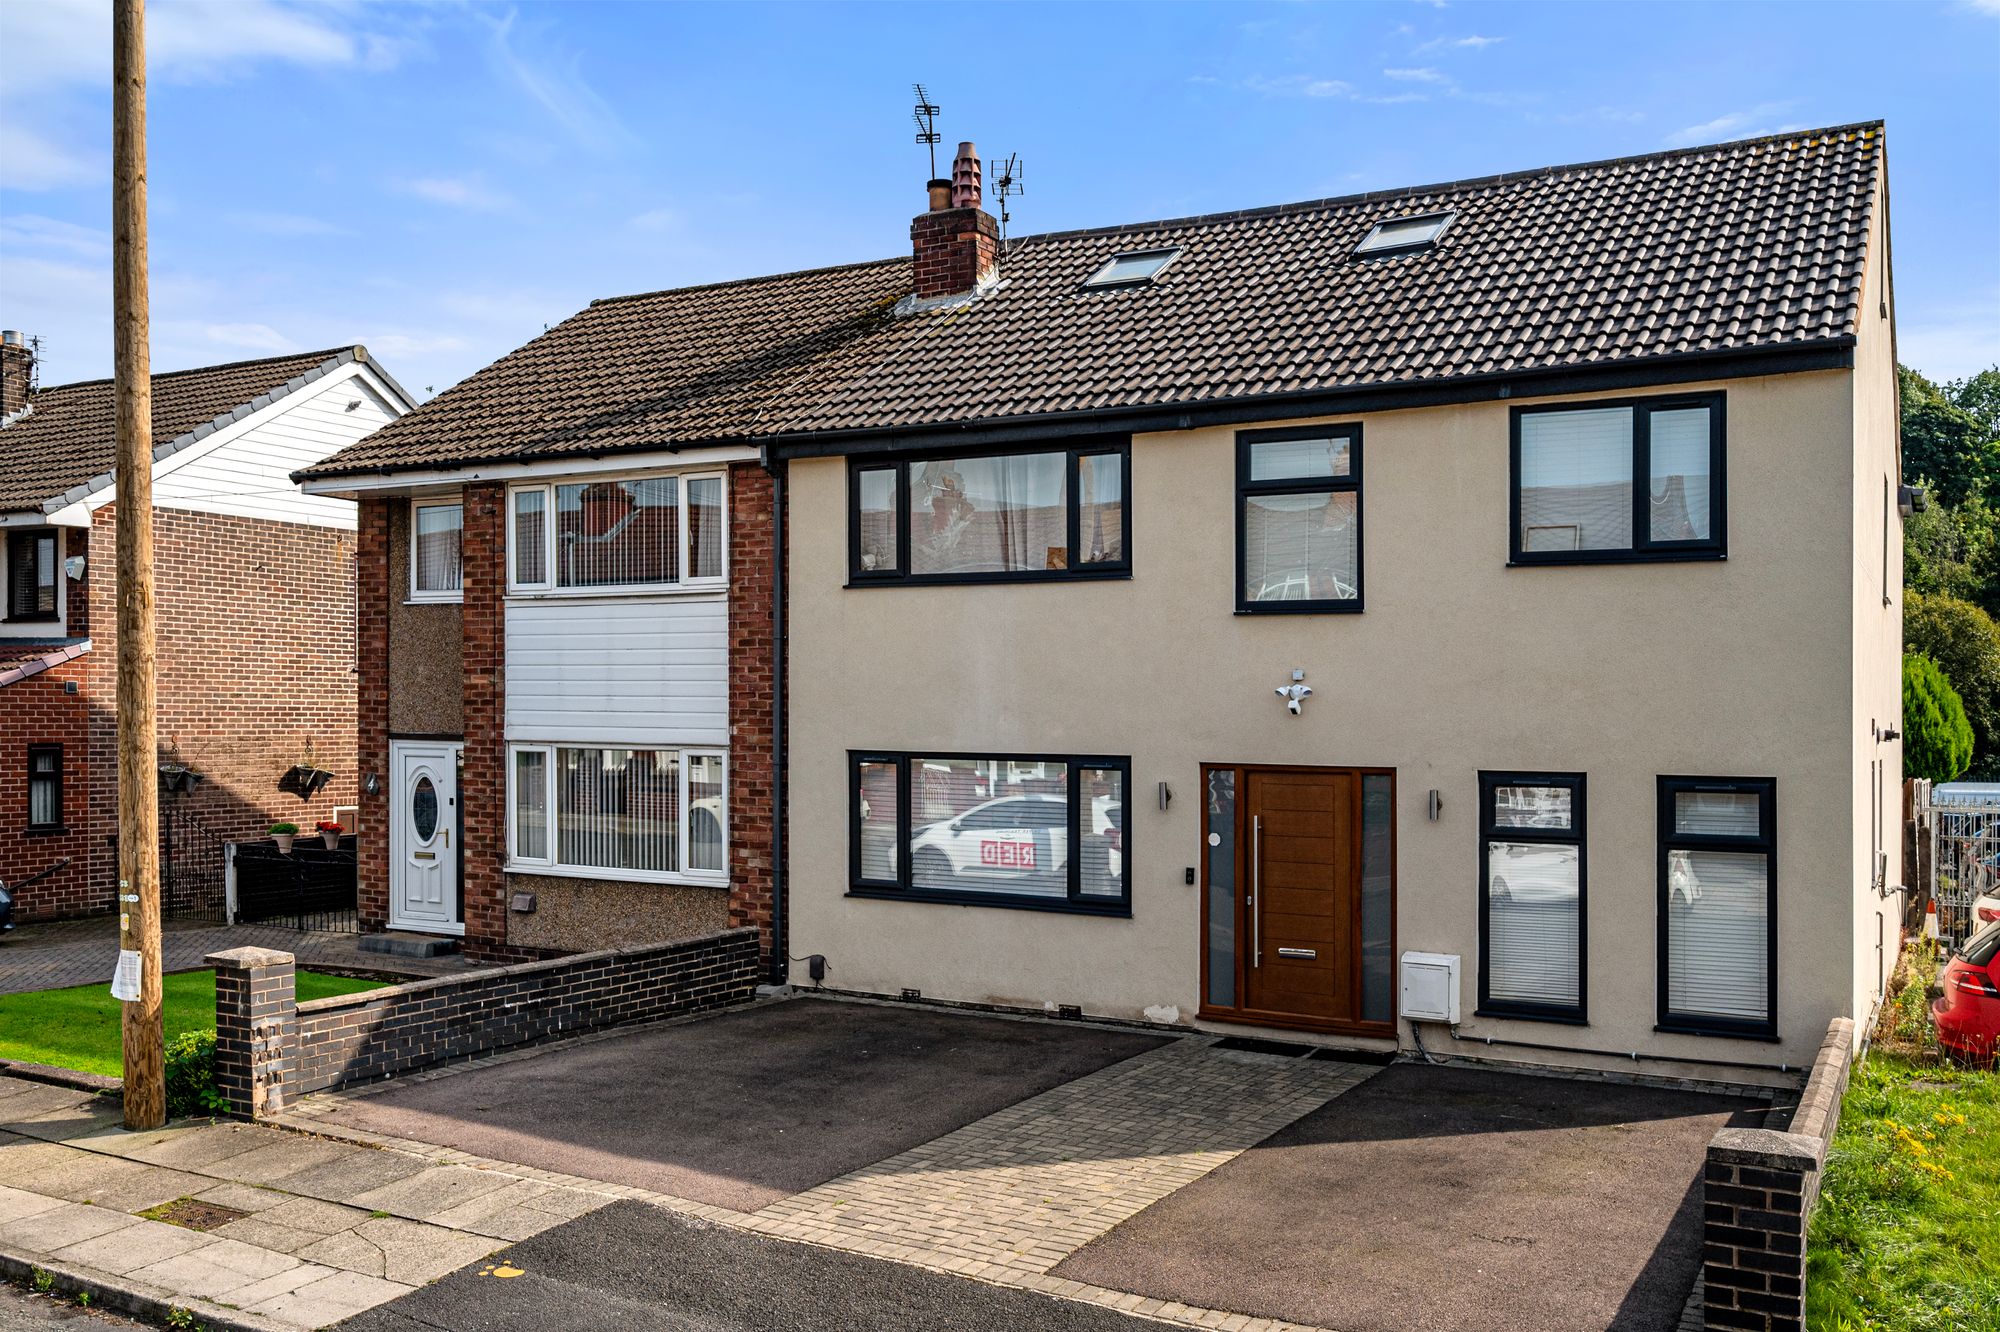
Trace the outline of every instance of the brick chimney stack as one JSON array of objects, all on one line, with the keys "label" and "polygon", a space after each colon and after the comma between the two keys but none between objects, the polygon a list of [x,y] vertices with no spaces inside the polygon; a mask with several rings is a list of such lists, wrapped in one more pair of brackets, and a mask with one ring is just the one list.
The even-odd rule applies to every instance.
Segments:
[{"label": "brick chimney stack", "polygon": [[33,353],[20,332],[13,330],[0,331],[0,417],[9,417],[25,409],[28,403],[28,390],[32,379]]},{"label": "brick chimney stack", "polygon": [[999,232],[997,220],[983,210],[982,170],[973,142],[960,143],[950,180],[934,180],[929,183],[930,209],[914,219],[911,228],[915,265],[915,294],[919,299],[971,294],[996,269]]}]

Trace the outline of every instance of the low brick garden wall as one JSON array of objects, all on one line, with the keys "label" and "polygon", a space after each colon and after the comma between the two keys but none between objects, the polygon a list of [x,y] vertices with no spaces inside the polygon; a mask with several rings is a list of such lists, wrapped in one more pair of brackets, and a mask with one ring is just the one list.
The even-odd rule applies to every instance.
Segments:
[{"label": "low brick garden wall", "polygon": [[1831,1023],[1787,1130],[1727,1128],[1718,1132],[1708,1148],[1704,1176],[1704,1230],[1705,1328],[1775,1332],[1801,1332],[1805,1325],[1806,1236],[1830,1142],[1834,1136],[1855,1053],[1855,1026],[1848,1018]]},{"label": "low brick garden wall", "polygon": [[667,944],[606,950],[496,968],[461,977],[431,979],[300,1004],[295,1001],[295,960],[289,952],[247,947],[213,954],[205,960],[216,969],[217,1037],[214,1076],[233,1113],[252,1118],[276,1115],[299,1096],[595,1029],[721,1008],[750,1001],[760,976],[758,930],[745,927]]}]

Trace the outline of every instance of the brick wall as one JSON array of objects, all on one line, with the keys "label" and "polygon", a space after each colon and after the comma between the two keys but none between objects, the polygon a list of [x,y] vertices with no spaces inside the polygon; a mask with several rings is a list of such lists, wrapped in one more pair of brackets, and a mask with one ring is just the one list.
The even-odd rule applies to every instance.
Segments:
[{"label": "brick wall", "polygon": [[238,1115],[272,1114],[302,1095],[586,1031],[732,1006],[752,999],[759,974],[757,934],[749,930],[734,930],[664,945],[595,952],[509,966],[466,976],[429,980],[291,1006],[289,1016],[271,1006],[280,996],[288,1005],[294,964],[292,955],[251,948],[210,956],[218,974],[216,1079]]},{"label": "brick wall", "polygon": [[1832,1022],[1787,1130],[1725,1128],[1710,1142],[1704,1172],[1704,1327],[1708,1329],[1751,1329],[1757,1332],[1802,1332],[1805,1325],[1806,1238],[1828,1147],[1836,1128],[1854,1054],[1854,1023],[1847,1018]]},{"label": "brick wall", "polygon": [[774,784],[773,692],[777,649],[774,618],[773,477],[755,463],[733,465],[729,479],[730,506],[729,696],[730,742],[728,811],[730,847],[729,923],[757,928],[768,967],[772,940]]},{"label": "brick wall", "polygon": [[357,720],[357,769],[378,776],[379,788],[375,793],[359,792],[362,835],[357,838],[357,916],[363,930],[377,933],[387,928],[389,904],[389,861],[388,838],[391,775],[388,751],[389,689],[389,629],[391,610],[390,553],[391,507],[402,501],[368,496],[358,502],[355,621],[358,655]]},{"label": "brick wall", "polygon": [[[22,919],[78,915],[100,907],[103,891],[102,842],[92,840],[90,809],[91,766],[89,705],[82,689],[89,667],[88,655],[41,672],[0,689],[0,878],[15,884],[66,858],[71,864],[48,879],[17,891],[17,909]],[[44,744],[62,745],[64,826],[61,832],[29,832],[26,827],[28,810],[27,747]],[[65,685],[78,685],[78,693],[65,693]]]},{"label": "brick wall", "polygon": [[[154,512],[158,726],[161,761],[181,761],[203,777],[201,784],[182,800],[191,816],[218,840],[260,837],[281,818],[307,826],[353,800],[356,788],[355,725],[354,535],[337,529],[160,508]],[[65,741],[65,766],[79,773],[65,782],[65,816],[84,853],[81,881],[58,880],[51,894],[30,888],[19,905],[24,920],[112,910],[115,896],[110,840],[117,826],[115,507],[98,509],[90,529],[69,532],[65,553],[86,555],[86,578],[69,584],[70,634],[93,638],[93,650],[72,664],[83,719],[73,747]],[[280,787],[293,765],[308,757],[337,777],[308,801]],[[32,680],[8,687],[0,711],[12,715]],[[0,749],[0,772],[10,774],[26,753]],[[0,744],[12,742],[10,720]]]},{"label": "brick wall", "polygon": [[510,961],[544,956],[541,950],[508,945],[507,887],[504,872],[506,829],[504,605],[505,587],[505,487],[499,483],[467,486],[463,492],[463,555],[462,652],[464,675],[464,767],[459,789],[465,827],[460,854],[464,891],[464,950],[469,956],[486,961]]},{"label": "brick wall", "polygon": [[915,294],[921,298],[970,293],[998,261],[998,222],[979,208],[955,208],[921,213],[911,223],[914,264]]}]

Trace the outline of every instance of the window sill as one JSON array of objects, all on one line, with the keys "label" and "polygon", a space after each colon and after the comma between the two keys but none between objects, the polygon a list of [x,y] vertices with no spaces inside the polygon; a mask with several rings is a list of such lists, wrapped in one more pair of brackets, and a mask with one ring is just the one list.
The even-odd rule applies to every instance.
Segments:
[{"label": "window sill", "polygon": [[1656,1023],[1654,1032],[1664,1034],[1677,1034],[1701,1037],[1746,1040],[1769,1044],[1779,1044],[1781,1040],[1774,1028],[1733,1028],[1726,1026],[1706,1025],[1690,1021],[1669,1021]]},{"label": "window sill", "polygon": [[949,575],[875,576],[850,574],[844,589],[916,587],[1083,583],[1132,579],[1130,567],[1118,566],[1101,570],[1026,571],[1015,573]]},{"label": "window sill", "polygon": [[61,616],[55,612],[46,614],[8,615],[0,623],[11,624],[61,624]]},{"label": "window sill", "polygon": [[727,875],[693,875],[633,870],[584,868],[562,865],[544,865],[509,862],[502,865],[503,872],[509,874],[584,879],[637,884],[700,887],[726,891],[730,885]]},{"label": "window sill", "polygon": [[407,606],[422,605],[462,605],[463,599],[462,594],[455,596],[413,596],[406,599],[403,604]]},{"label": "window sill", "polygon": [[897,889],[856,885],[848,890],[846,897],[888,901],[1024,910],[1130,920],[1132,914],[1129,903],[1124,901],[1080,902],[1065,898],[1040,898],[1018,895]]},{"label": "window sill", "polygon": [[1534,1021],[1559,1025],[1586,1027],[1591,1024],[1582,1012],[1560,1012],[1490,1005],[1482,1005],[1474,1009],[1474,1017],[1516,1021]]},{"label": "window sill", "polygon": [[1288,615],[1361,614],[1364,609],[1362,602],[1358,599],[1352,601],[1292,602],[1258,603],[1238,606],[1234,613],[1239,616]]},{"label": "window sill", "polygon": [[55,825],[29,825],[24,830],[24,835],[32,837],[44,837],[61,836],[70,834],[71,830],[65,826]]},{"label": "window sill", "polygon": [[508,589],[505,594],[506,601],[623,600],[654,597],[667,598],[722,597],[729,592],[727,579],[690,585],[652,585],[625,587],[551,588]]},{"label": "window sill", "polygon": [[1653,550],[1637,551],[1615,550],[1614,551],[1565,553],[1552,555],[1512,555],[1507,562],[1508,568],[1525,568],[1551,566],[1681,563],[1694,562],[1726,562],[1728,553],[1723,550]]}]

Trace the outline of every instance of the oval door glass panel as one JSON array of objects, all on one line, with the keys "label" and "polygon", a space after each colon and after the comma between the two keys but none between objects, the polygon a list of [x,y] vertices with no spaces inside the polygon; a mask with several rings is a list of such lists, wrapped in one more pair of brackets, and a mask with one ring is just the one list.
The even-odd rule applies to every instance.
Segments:
[{"label": "oval door glass panel", "polygon": [[421,776],[412,794],[411,805],[411,815],[415,832],[420,841],[427,842],[433,838],[437,829],[439,813],[438,795],[435,787],[429,776]]}]

